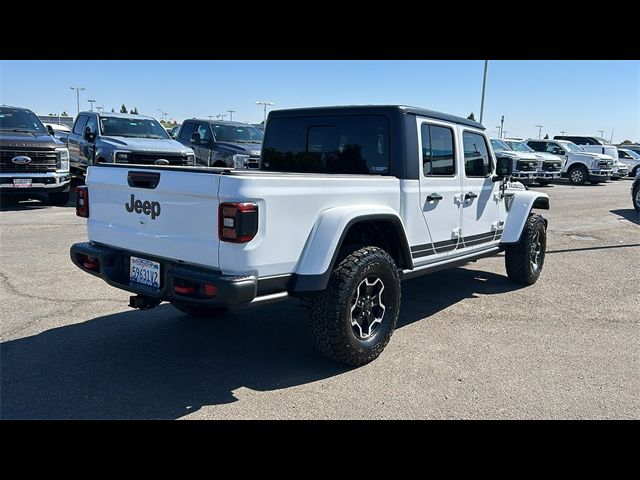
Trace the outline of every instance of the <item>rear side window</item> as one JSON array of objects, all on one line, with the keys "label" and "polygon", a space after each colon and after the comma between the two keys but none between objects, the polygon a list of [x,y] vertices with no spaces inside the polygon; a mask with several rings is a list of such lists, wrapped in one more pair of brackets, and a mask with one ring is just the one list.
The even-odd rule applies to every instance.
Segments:
[{"label": "rear side window", "polygon": [[483,136],[472,132],[463,132],[463,139],[465,166],[465,173],[467,177],[486,177],[492,172],[493,168],[486,142]]},{"label": "rear side window", "polygon": [[455,158],[453,144],[453,133],[451,129],[444,127],[434,125],[422,124],[421,129],[423,172],[424,176],[451,176],[455,174]]},{"label": "rear side window", "polygon": [[192,135],[197,125],[195,122],[184,123],[180,131],[179,138],[185,140],[190,141]]},{"label": "rear side window", "polygon": [[77,119],[75,124],[74,125],[73,129],[73,133],[76,134],[82,135],[83,133],[84,128],[87,121],[88,117],[87,115],[80,115]]},{"label": "rear side window", "polygon": [[387,117],[378,115],[346,115],[338,116],[276,118],[270,119],[263,145],[262,156],[262,169],[274,171],[352,174],[389,174],[389,127]]},{"label": "rear side window", "polygon": [[542,152],[546,151],[546,142],[545,142],[529,141],[531,142],[527,142],[527,145],[536,151]]}]

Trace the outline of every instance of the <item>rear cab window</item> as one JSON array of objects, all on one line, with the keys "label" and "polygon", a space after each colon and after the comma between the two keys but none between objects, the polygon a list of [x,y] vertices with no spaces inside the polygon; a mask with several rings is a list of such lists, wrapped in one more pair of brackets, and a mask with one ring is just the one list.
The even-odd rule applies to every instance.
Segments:
[{"label": "rear cab window", "polygon": [[81,135],[83,134],[84,126],[85,126],[88,119],[88,115],[80,115],[77,119],[74,125],[73,129],[73,133],[76,134]]},{"label": "rear cab window", "polygon": [[381,115],[342,115],[336,116],[281,117],[271,119],[264,140],[262,152],[262,169],[271,171],[344,174],[367,174],[388,175],[390,170],[389,125],[388,117]]}]

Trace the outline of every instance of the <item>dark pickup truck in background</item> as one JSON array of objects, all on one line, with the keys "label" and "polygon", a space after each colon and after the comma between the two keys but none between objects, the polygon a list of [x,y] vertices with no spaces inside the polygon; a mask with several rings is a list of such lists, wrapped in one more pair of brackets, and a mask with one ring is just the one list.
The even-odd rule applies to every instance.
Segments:
[{"label": "dark pickup truck in background", "polygon": [[0,193],[32,198],[36,194],[45,194],[53,205],[66,205],[70,197],[70,185],[71,179],[69,161],[69,152],[64,143],[53,135],[30,109],[1,105],[0,110]]},{"label": "dark pickup truck in background", "polygon": [[251,125],[239,122],[227,121],[218,121],[198,119],[190,119],[184,121],[176,137],[179,142],[195,151],[196,157],[196,164],[202,166],[223,167],[241,169],[259,169],[261,149],[263,138],[263,132]]},{"label": "dark pickup truck in background", "polygon": [[172,139],[162,125],[151,117],[133,114],[85,112],[79,114],[68,137],[68,145],[73,173],[84,174],[88,166],[98,163],[119,163],[132,164],[193,166],[195,162],[195,155],[193,150]]}]

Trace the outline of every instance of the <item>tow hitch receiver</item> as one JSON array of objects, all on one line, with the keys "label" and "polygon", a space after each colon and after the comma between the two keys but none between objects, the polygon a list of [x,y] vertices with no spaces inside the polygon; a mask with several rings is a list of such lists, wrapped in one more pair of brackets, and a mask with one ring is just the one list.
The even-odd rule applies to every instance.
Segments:
[{"label": "tow hitch receiver", "polygon": [[138,309],[145,310],[151,309],[159,305],[160,301],[154,298],[141,295],[136,295],[134,296],[130,296],[129,303],[129,307]]}]

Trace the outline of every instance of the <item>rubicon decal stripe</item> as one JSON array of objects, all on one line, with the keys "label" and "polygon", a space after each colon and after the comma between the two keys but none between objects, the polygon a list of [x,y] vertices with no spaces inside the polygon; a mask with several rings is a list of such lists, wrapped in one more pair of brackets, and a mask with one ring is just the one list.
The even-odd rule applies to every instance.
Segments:
[{"label": "rubicon decal stripe", "polygon": [[431,255],[438,253],[442,253],[453,250],[460,245],[461,248],[478,245],[483,243],[501,239],[503,228],[497,231],[487,232],[480,234],[472,235],[458,239],[453,239],[432,243],[411,246],[412,258],[418,258]]}]

